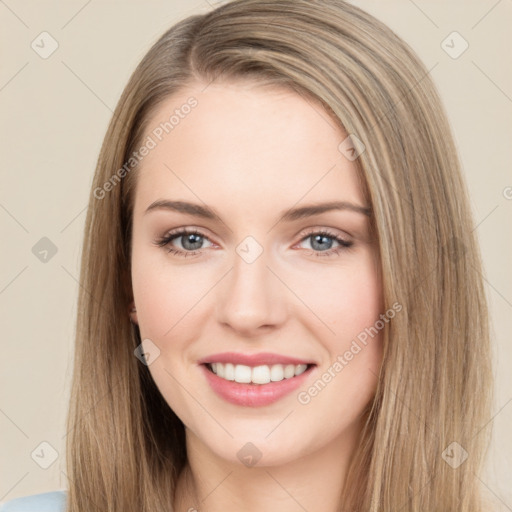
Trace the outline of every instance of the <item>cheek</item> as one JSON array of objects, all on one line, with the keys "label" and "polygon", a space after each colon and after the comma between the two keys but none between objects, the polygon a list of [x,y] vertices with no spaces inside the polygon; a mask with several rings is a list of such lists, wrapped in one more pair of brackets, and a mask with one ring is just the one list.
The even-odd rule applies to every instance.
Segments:
[{"label": "cheek", "polygon": [[295,279],[294,288],[298,296],[303,298],[312,313],[311,318],[319,327],[315,327],[317,333],[321,328],[325,334],[321,338],[326,341],[330,347],[339,350],[343,349],[344,345],[366,328],[373,326],[378,319],[383,307],[381,280],[374,254],[369,249],[361,252],[346,264],[324,266],[319,268],[305,279]]},{"label": "cheek", "polygon": [[167,336],[172,336],[181,325],[190,321],[194,312],[194,305],[208,292],[208,282],[199,276],[198,272],[187,266],[172,266],[166,260],[167,255],[163,249],[142,250],[134,248],[132,263],[132,283],[134,296],[137,307],[137,313],[141,336],[156,339],[162,339]]},{"label": "cheek", "polygon": [[362,271],[358,273],[355,272],[348,276],[339,286],[340,291],[339,296],[333,303],[331,310],[334,317],[333,322],[334,330],[340,334],[344,339],[348,338],[352,338],[356,336],[365,329],[375,324],[382,310],[382,306],[381,287],[376,274],[370,271]]},{"label": "cheek", "polygon": [[[329,292],[319,298],[316,306],[326,315],[323,319],[335,333],[331,334],[325,327],[317,327],[317,333],[322,328],[323,335],[317,337],[323,346],[325,357],[314,381],[299,393],[298,398],[299,403],[306,406],[304,410],[311,413],[311,428],[314,428],[317,416],[313,411],[329,411],[330,423],[344,429],[356,422],[375,394],[383,352],[381,320],[382,308],[380,283],[377,273],[365,272],[347,274],[335,282]],[[335,427],[325,426],[323,434],[327,436],[335,435],[337,431]]]},{"label": "cheek", "polygon": [[[311,396],[306,389],[306,401],[318,393],[319,399],[315,400],[316,406],[329,408],[334,402],[341,420],[356,417],[374,394],[380,365],[382,360],[382,333],[384,325],[380,319],[383,312],[382,286],[378,263],[373,251],[369,249],[352,259],[350,265],[341,265],[337,268],[327,268],[323,274],[318,272],[309,281],[308,305],[322,321],[322,325],[316,317],[312,320],[318,341],[323,345],[325,355],[319,377],[323,382],[319,384],[318,389],[325,385],[328,390],[320,393],[316,388],[311,391]],[[306,286],[301,293],[306,294]]]},{"label": "cheek", "polygon": [[336,341],[331,348],[331,364],[330,373],[337,375],[331,391],[342,396],[340,411],[353,407],[353,412],[360,412],[375,392],[380,365],[382,361],[382,333],[386,324],[382,322],[383,305],[381,277],[372,254],[368,254],[362,265],[347,276],[343,284],[343,291],[336,305],[332,307],[332,314],[337,317],[333,323],[336,334]]}]

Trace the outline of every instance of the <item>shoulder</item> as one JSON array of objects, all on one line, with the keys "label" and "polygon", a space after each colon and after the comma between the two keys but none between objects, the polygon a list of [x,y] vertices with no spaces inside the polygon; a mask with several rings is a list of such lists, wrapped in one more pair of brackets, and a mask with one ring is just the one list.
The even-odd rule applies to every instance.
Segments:
[{"label": "shoulder", "polygon": [[17,498],[0,505],[0,512],[64,512],[66,505],[66,491],[53,491],[55,492],[50,492]]}]

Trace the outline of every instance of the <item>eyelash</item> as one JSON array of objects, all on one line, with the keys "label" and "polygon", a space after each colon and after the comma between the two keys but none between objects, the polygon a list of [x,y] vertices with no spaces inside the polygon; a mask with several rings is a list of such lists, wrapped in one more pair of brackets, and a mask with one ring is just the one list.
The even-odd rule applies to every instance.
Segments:
[{"label": "eyelash", "polygon": [[[168,245],[174,240],[181,236],[193,234],[210,241],[211,243],[211,240],[196,229],[181,229],[170,233],[154,242],[158,246],[164,248],[170,253],[183,257],[193,256],[199,254],[201,250],[189,251],[184,251]],[[326,229],[320,229],[322,230],[312,231],[303,236],[300,241],[301,242],[314,235],[321,235],[332,239],[339,243],[340,246],[334,249],[330,249],[325,251],[316,251],[312,250],[312,254],[319,257],[338,255],[342,252],[348,250],[353,246],[353,242],[345,240]]]}]

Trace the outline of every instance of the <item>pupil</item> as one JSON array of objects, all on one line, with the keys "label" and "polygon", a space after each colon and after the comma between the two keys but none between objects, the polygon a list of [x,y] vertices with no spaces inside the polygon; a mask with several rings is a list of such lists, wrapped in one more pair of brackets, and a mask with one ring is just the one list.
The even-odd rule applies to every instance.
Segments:
[{"label": "pupil", "polygon": [[[201,236],[193,233],[190,233],[184,237],[185,242],[184,244],[184,248],[192,250],[197,249],[200,247],[201,243]],[[198,244],[197,248],[196,246],[190,247],[189,244],[194,245],[194,244]]]},{"label": "pupil", "polygon": [[[320,244],[325,243],[331,241],[331,243],[327,248],[328,249],[332,245],[332,241],[329,236],[321,235],[315,235],[313,239],[313,249],[314,247],[317,242]],[[320,245],[320,247],[316,247],[316,248],[321,249],[326,249],[326,248],[325,246]]]}]

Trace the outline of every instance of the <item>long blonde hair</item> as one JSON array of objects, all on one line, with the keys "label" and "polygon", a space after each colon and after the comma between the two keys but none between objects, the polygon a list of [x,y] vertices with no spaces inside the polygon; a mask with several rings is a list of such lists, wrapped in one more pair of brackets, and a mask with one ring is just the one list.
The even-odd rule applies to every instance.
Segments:
[{"label": "long blonde hair", "polygon": [[379,245],[385,308],[398,300],[404,309],[384,329],[384,355],[375,398],[366,411],[365,424],[344,487],[339,510],[372,512],[483,511],[477,480],[488,443],[488,430],[483,428],[489,419],[492,387],[487,309],[482,281],[480,258],[457,154],[443,107],[428,72],[410,48],[385,25],[358,8],[339,0],[234,0],[204,15],[195,15],[176,24],[155,43],[134,72],[119,101],[104,140],[94,178],[87,215],[82,256],[74,370],[67,437],[68,512],[146,512],[171,509],[177,478],[186,461],[184,426],[157,390],[146,366],[133,355],[141,337],[127,315],[132,296],[130,273],[131,226],[137,166],[125,167],[142,140],[150,116],[163,100],[197,81],[248,79],[256,82],[287,87],[320,103],[347,134],[355,134],[366,148],[356,161],[372,212],[372,222]]}]

